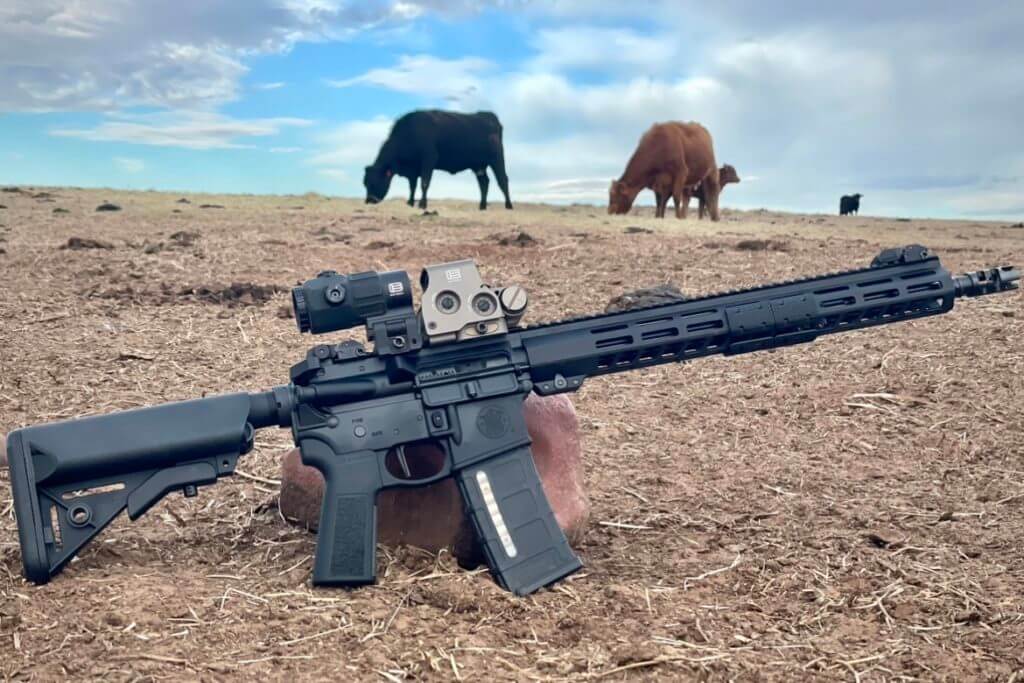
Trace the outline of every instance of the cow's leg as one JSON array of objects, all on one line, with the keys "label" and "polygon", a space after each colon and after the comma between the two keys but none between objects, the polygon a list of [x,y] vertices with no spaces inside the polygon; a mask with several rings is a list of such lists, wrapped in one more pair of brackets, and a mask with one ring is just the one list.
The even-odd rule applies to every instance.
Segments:
[{"label": "cow's leg", "polygon": [[687,219],[692,190],[688,187],[683,187],[681,190],[681,200],[679,209],[677,212],[677,218],[683,219]]},{"label": "cow's leg", "polygon": [[663,199],[663,195],[655,189],[654,191],[656,199],[656,204],[655,217],[660,217],[659,212],[662,205]]},{"label": "cow's leg", "polygon": [[415,205],[415,194],[418,177],[414,174],[409,176],[408,180],[410,189],[410,195],[407,203],[410,207]]},{"label": "cow's leg", "polygon": [[506,209],[512,209],[513,207],[510,197],[508,182],[502,150],[499,148],[495,160],[491,165],[496,181],[504,196]]},{"label": "cow's leg", "polygon": [[672,195],[669,191],[664,193],[656,193],[657,205],[656,217],[660,218],[664,218],[668,202]]},{"label": "cow's leg", "polygon": [[479,209],[484,211],[487,207],[487,198],[489,183],[486,167],[474,171],[478,181],[480,192],[480,200]]},{"label": "cow's leg", "polygon": [[716,176],[710,176],[703,181],[703,191],[706,203],[706,207],[711,220],[716,222],[720,220],[719,205],[719,198],[721,190],[721,186]]},{"label": "cow's leg", "polygon": [[419,208],[423,209],[427,209],[427,199],[428,189],[431,181],[432,175],[436,161],[436,157],[432,157],[424,159],[421,168],[420,178],[421,192],[421,198],[419,204]]},{"label": "cow's leg", "polygon": [[682,178],[677,178],[674,183],[673,188],[673,197],[676,209],[675,213],[677,219],[685,218],[690,200],[691,195],[689,187],[685,186]]}]

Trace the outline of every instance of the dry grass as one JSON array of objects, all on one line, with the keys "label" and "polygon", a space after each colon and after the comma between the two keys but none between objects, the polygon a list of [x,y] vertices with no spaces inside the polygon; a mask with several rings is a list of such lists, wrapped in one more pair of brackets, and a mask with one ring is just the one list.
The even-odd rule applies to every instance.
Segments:
[{"label": "dry grass", "polygon": [[[11,678],[197,679],[480,679],[688,678],[780,680],[1011,679],[1024,667],[1024,577],[1020,565],[1024,497],[1022,296],[1017,294],[961,302],[952,315],[825,339],[808,346],[730,359],[716,358],[594,380],[575,397],[581,418],[593,521],[579,549],[587,568],[571,580],[524,600],[503,593],[485,576],[409,548],[382,551],[379,585],[354,591],[311,589],[308,580],[314,537],[283,523],[274,506],[279,455],[290,445],[286,432],[261,433],[239,476],[202,490],[198,498],[171,497],[134,525],[121,519],[56,581],[39,588],[23,582],[5,470],[0,479],[0,673]],[[392,201],[377,207],[322,197],[193,196],[183,205],[176,195],[50,189],[51,197],[0,193],[0,265],[6,290],[0,305],[0,431],[45,420],[281,383],[309,344],[281,314],[288,286],[321,270],[411,269],[442,260],[474,256],[493,283],[525,283],[532,295],[534,321],[595,311],[624,290],[670,281],[695,294],[859,266],[884,246],[922,241],[957,269],[1024,261],[1024,231],[997,224],[728,212],[721,223],[606,216],[599,208],[526,206],[480,213],[469,203],[437,202],[431,217]],[[74,237],[110,243],[113,249],[59,249]],[[122,205],[121,212],[95,213],[104,199]],[[518,247],[521,230],[537,240]]]}]

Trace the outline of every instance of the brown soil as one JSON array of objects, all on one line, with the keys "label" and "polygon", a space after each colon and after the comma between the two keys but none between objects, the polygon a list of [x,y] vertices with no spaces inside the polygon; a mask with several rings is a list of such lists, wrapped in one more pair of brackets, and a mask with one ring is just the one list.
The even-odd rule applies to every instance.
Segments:
[{"label": "brown soil", "polygon": [[[315,537],[284,522],[275,508],[279,459],[291,443],[283,429],[260,434],[239,475],[203,489],[196,499],[172,495],[134,524],[122,517],[52,583],[38,588],[23,581],[6,471],[0,472],[0,674],[12,678],[359,680],[737,679],[744,680],[1008,680],[1024,668],[1024,571],[1021,567],[1024,459],[1024,310],[1018,293],[961,302],[949,316],[841,335],[777,352],[705,360],[592,380],[575,396],[582,426],[593,521],[578,548],[587,568],[569,581],[524,599],[500,591],[485,573],[462,571],[447,554],[434,557],[413,549],[381,549],[378,585],[357,590],[312,589],[308,580]],[[28,189],[5,194],[4,295],[0,302],[0,431],[49,420],[281,383],[314,340],[300,337],[285,314],[288,287],[323,270],[409,269],[444,260],[475,258],[491,283],[522,283],[532,294],[532,322],[597,311],[626,290],[671,282],[690,295],[864,265],[884,246],[922,241],[953,270],[1024,261],[1024,232],[993,222],[910,221],[727,211],[720,223],[652,219],[650,210],[611,218],[600,208],[530,206],[479,212],[470,202],[435,202],[429,220],[397,200],[376,206],[322,197],[193,196],[191,206],[174,195],[50,189],[72,213],[58,217]],[[537,240],[529,249],[502,247],[491,236],[526,232]],[[73,236],[113,244],[113,249],[61,249]],[[386,248],[333,236],[377,231]],[[121,212],[93,212],[106,199],[123,207]]]}]

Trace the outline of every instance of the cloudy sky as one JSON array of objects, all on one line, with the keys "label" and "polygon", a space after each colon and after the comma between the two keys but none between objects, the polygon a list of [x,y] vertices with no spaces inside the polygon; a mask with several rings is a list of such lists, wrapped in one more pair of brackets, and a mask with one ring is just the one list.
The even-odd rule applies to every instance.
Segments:
[{"label": "cloudy sky", "polygon": [[[224,192],[362,194],[361,176],[397,116],[413,108],[490,109],[502,119],[513,200],[605,202],[610,179],[619,175],[638,138],[652,122],[673,119],[702,121],[714,135],[718,160],[735,165],[744,181],[727,189],[726,206],[833,212],[841,193],[863,192],[865,214],[1024,218],[1024,4],[926,0],[844,2],[715,0],[711,2],[591,0],[474,2],[470,0],[0,0],[0,183],[121,187]],[[431,196],[476,198],[477,188],[471,175],[436,177]]]}]

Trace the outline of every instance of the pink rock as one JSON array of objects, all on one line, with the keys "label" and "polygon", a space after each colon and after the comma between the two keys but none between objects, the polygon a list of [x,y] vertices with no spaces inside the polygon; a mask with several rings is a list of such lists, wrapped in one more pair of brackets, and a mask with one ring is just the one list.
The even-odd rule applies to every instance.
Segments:
[{"label": "pink rock", "polygon": [[[589,503],[584,488],[578,421],[573,405],[566,395],[543,397],[531,394],[524,403],[526,423],[533,443],[534,460],[545,492],[559,524],[572,543],[580,539],[589,514]],[[385,490],[378,495],[378,542],[388,545],[411,545],[434,552],[449,547],[457,557],[465,561],[478,559],[473,534],[454,480],[449,478],[428,486]],[[283,457],[280,508],[284,517],[314,531],[318,525],[324,482],[319,470],[302,464],[299,449],[293,449]],[[429,448],[407,449],[406,456],[415,477],[422,466],[421,476],[437,469],[443,456],[440,450]]]}]

